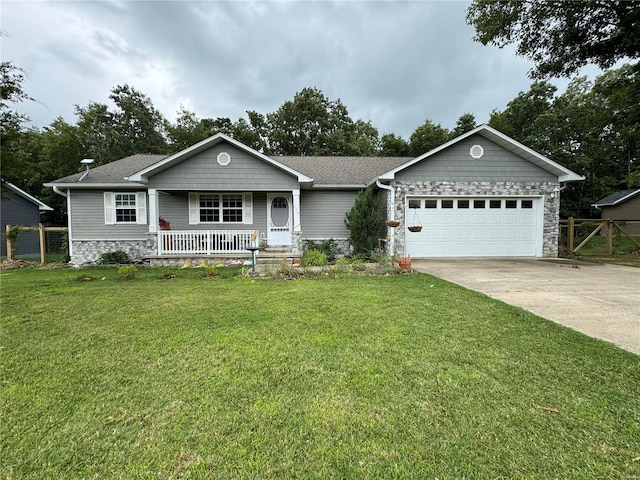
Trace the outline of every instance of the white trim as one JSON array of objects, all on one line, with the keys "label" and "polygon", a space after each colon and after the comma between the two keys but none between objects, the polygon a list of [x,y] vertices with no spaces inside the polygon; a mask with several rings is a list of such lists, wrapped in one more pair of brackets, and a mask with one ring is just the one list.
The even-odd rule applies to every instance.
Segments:
[{"label": "white trim", "polygon": [[292,191],[293,201],[293,231],[297,232],[301,231],[301,221],[300,198],[300,189],[295,189]]},{"label": "white trim", "polygon": [[159,229],[158,200],[158,193],[156,189],[148,189],[149,205],[149,233],[156,233]]},{"label": "white trim", "polygon": [[73,246],[72,248],[73,240],[72,220],[71,203],[71,192],[68,188],[66,192],[67,211],[67,215],[68,237],[68,252],[70,259],[73,254]]}]

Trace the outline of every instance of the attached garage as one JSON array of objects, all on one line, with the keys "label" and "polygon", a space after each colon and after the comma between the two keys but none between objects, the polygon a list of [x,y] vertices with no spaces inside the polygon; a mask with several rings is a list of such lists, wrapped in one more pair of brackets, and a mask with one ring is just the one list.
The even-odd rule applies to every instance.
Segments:
[{"label": "attached garage", "polygon": [[[387,192],[387,213],[389,218],[400,221],[401,226],[387,231],[390,251],[416,258],[443,257],[556,257],[558,252],[560,195],[566,183],[583,180],[582,177],[490,127],[482,125],[380,176],[376,184]],[[412,226],[422,226],[419,232],[410,231]]]},{"label": "attached garage", "polygon": [[[415,258],[438,257],[523,257],[540,256],[542,252],[542,228],[543,220],[542,199],[538,197],[416,197],[406,197],[405,220],[406,254]],[[422,227],[421,231],[417,232],[408,230],[412,226]]]}]

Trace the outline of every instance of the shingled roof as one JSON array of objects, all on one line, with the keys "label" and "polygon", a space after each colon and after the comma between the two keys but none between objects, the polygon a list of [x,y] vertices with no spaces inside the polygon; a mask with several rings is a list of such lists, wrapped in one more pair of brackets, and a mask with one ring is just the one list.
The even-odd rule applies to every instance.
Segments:
[{"label": "shingled roof", "polygon": [[640,193],[640,187],[635,189],[631,189],[619,191],[612,194],[600,200],[591,205],[595,207],[614,206],[628,200],[634,197]]},{"label": "shingled roof", "polygon": [[[128,184],[125,178],[168,157],[168,155],[158,154],[137,154],[90,169],[88,174],[82,180],[81,184]],[[84,175],[84,171],[56,180],[50,183],[61,184],[70,184],[79,183],[80,178]]]},{"label": "shingled roof", "polygon": [[[393,169],[409,161],[411,158],[399,157],[323,157],[301,156],[271,156],[273,160],[309,177],[314,180],[314,186],[345,186],[360,187],[368,185],[375,181],[381,174]],[[155,154],[137,154],[90,169],[88,174],[83,178],[84,171],[56,180],[50,184],[100,185],[105,184],[128,184],[126,178],[169,157],[169,155]]]},{"label": "shingled roof", "polygon": [[273,159],[308,176],[314,180],[314,186],[365,186],[371,184],[381,175],[386,172],[394,169],[411,160],[411,158],[401,157],[323,157],[301,156],[274,156]]}]

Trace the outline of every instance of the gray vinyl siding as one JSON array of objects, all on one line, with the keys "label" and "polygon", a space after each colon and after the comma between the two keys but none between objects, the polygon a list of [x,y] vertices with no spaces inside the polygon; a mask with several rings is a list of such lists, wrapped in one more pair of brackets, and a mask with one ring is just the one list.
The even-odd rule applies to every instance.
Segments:
[{"label": "gray vinyl siding", "polygon": [[[71,226],[72,238],[76,240],[118,240],[141,239],[146,238],[149,229],[148,225],[129,224],[123,225],[105,225],[104,191],[99,190],[70,190],[70,210],[69,214],[72,222]],[[136,190],[125,190],[130,193]],[[147,203],[147,217],[149,209]]]},{"label": "gray vinyl siding", "polygon": [[[420,162],[397,173],[396,180],[401,182],[422,181],[455,181],[494,182],[498,181],[521,182],[544,182],[557,181],[557,177],[479,135],[474,135]],[[470,148],[474,145],[481,145],[484,149],[484,155],[480,159],[475,159],[470,156]]]},{"label": "gray vinyl siding", "polygon": [[345,215],[352,207],[359,191],[311,190],[302,190],[301,195],[301,225],[304,238],[319,239],[327,239],[331,238],[340,239],[348,238],[350,234],[344,223]]},{"label": "gray vinyl siding", "polygon": [[[0,256],[6,257],[6,239],[4,236],[6,229],[6,225],[19,226],[37,226],[40,222],[40,215],[38,206],[21,196],[11,191],[3,191],[1,201],[1,227],[2,235],[0,238]],[[31,231],[20,234],[17,247],[15,252],[17,256],[34,255],[39,257],[39,236],[37,231]]]},{"label": "gray vinyl siding", "polygon": [[[196,191],[200,190],[252,191],[258,190],[267,191],[300,188],[296,177],[242,151],[228,144],[219,144],[179,163],[149,178],[148,188],[167,189],[174,189]],[[222,166],[217,163],[217,155],[222,152],[230,153],[231,163],[227,166]]]},{"label": "gray vinyl siding", "polygon": [[[189,225],[189,205],[188,192],[171,192],[168,194],[159,194],[158,199],[158,214],[165,220],[169,222],[172,230],[257,230],[261,232],[266,232],[266,226],[267,222],[266,193],[263,192],[253,193],[253,224],[211,224]],[[241,189],[238,193],[243,193]]]}]

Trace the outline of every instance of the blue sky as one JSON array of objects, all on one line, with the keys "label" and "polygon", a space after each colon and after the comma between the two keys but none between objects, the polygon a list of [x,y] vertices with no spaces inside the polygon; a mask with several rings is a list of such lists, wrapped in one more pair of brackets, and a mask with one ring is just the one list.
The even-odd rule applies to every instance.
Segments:
[{"label": "blue sky", "polygon": [[[473,113],[480,124],[486,122],[492,109],[502,109],[520,91],[527,91],[532,81],[527,76],[531,63],[514,55],[514,48],[499,49],[473,42],[474,29],[464,23],[468,2],[456,1],[339,1],[335,2],[173,1],[128,1],[105,2],[77,1],[52,2],[2,1],[2,61],[11,61],[29,74],[24,90],[41,103],[22,103],[18,109],[29,116],[36,127],[46,126],[59,115],[74,123],[74,105],[83,106],[92,101],[109,104],[108,95],[113,86],[128,83],[149,96],[156,108],[172,121],[181,105],[203,117],[246,118],[246,110],[271,113],[305,87],[318,87],[330,100],[341,99],[353,119],[371,121],[381,134],[392,132],[406,138],[428,118],[450,129],[462,113]],[[557,82],[563,91],[566,81]]]}]

